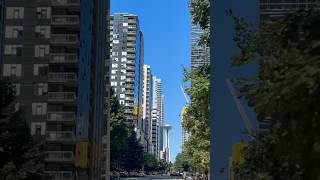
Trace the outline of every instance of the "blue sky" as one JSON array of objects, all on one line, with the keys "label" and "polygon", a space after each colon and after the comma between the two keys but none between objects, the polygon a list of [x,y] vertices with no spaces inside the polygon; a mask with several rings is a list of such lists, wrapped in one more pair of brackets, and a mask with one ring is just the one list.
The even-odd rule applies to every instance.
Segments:
[{"label": "blue sky", "polygon": [[189,67],[190,63],[190,16],[188,8],[188,0],[163,0],[159,1],[147,0],[111,0],[111,14],[124,12],[139,15],[140,27],[144,34],[144,45],[145,43],[144,56],[145,64],[150,64],[154,75],[162,79],[163,83],[163,91],[165,98],[165,123],[170,123],[173,127],[170,136],[171,160],[172,162],[175,158],[176,154],[181,151],[181,138],[180,115],[182,107],[186,104],[184,97],[180,89],[182,83],[183,75],[182,66]]}]

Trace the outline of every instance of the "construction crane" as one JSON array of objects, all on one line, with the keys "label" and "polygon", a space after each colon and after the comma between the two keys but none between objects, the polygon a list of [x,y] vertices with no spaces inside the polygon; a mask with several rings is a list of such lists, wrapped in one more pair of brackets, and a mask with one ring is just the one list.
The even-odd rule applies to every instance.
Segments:
[{"label": "construction crane", "polygon": [[185,92],[182,86],[180,86],[182,92],[184,96],[187,103],[188,105],[189,103],[189,101]]},{"label": "construction crane", "polygon": [[226,80],[226,82],[228,86],[229,91],[231,94],[235,103],[240,114],[241,118],[243,121],[245,125],[245,127],[247,131],[251,136],[255,134],[255,132],[252,124],[247,114],[244,109],[243,105],[241,103],[240,99],[240,95],[236,90],[232,82],[228,77]]}]

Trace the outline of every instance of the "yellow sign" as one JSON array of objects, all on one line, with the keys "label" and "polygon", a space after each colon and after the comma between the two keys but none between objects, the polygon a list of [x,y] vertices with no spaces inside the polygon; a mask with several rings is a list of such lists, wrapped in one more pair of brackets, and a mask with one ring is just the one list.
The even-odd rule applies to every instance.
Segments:
[{"label": "yellow sign", "polygon": [[237,143],[233,145],[232,152],[232,161],[237,163],[241,163],[240,164],[244,162],[244,157],[242,153],[243,149],[247,146],[247,143],[241,142],[242,143]]},{"label": "yellow sign", "polygon": [[78,168],[87,168],[89,162],[88,161],[88,151],[89,145],[87,140],[83,140],[76,143],[76,149],[75,162],[75,166]]}]

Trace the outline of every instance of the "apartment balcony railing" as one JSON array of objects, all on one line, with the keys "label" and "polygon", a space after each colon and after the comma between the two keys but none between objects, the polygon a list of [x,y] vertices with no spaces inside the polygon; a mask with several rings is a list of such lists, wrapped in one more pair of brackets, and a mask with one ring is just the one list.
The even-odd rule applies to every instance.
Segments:
[{"label": "apartment balcony railing", "polygon": [[132,85],[125,85],[125,88],[132,89],[134,89],[134,86]]},{"label": "apartment balcony railing", "polygon": [[53,25],[79,25],[79,16],[75,15],[53,15],[51,21]]},{"label": "apartment balcony railing", "polygon": [[53,6],[75,6],[80,5],[80,0],[51,0],[52,7]]},{"label": "apartment balcony railing", "polygon": [[73,180],[73,175],[72,171],[47,171],[45,172],[53,178],[52,180]]},{"label": "apartment balcony railing", "polygon": [[77,74],[75,73],[48,73],[48,81],[51,82],[65,82],[76,81],[77,79]]},{"label": "apartment balcony railing", "polygon": [[52,34],[51,37],[51,43],[56,44],[75,44],[79,42],[79,39],[77,34]]},{"label": "apartment balcony railing", "polygon": [[66,102],[75,101],[76,99],[76,94],[73,92],[48,92],[48,100],[51,101],[62,102]]},{"label": "apartment balcony railing", "polygon": [[55,162],[59,162],[64,161],[69,162],[74,160],[74,155],[72,151],[46,151],[47,155],[45,160],[48,161]]},{"label": "apartment balcony railing", "polygon": [[48,141],[73,141],[75,136],[74,137],[74,133],[71,131],[47,131],[46,137]]},{"label": "apartment balcony railing", "polygon": [[47,115],[47,119],[48,121],[57,122],[75,122],[76,116],[74,112],[48,112]]},{"label": "apartment balcony railing", "polygon": [[50,63],[77,63],[78,59],[78,57],[76,53],[51,53],[50,58]]}]

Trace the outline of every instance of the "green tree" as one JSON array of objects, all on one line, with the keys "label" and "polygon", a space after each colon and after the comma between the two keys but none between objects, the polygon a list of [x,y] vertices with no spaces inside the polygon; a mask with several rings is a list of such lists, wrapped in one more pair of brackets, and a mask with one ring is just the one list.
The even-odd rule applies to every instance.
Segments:
[{"label": "green tree", "polygon": [[43,145],[45,145],[39,140],[34,140],[30,134],[29,127],[24,117],[22,110],[16,111],[13,103],[15,94],[9,81],[4,80],[0,80],[0,126],[0,179],[7,180],[44,180],[51,179],[44,172],[44,159],[45,157]]},{"label": "green tree", "polygon": [[128,148],[124,155],[124,166],[125,170],[130,171],[137,170],[141,170],[143,165],[143,148],[139,143],[136,136],[136,132],[133,130],[131,130],[131,133],[127,141]]},{"label": "green tree", "polygon": [[189,161],[194,167],[198,167],[199,170],[208,171],[209,167],[210,159],[210,97],[210,65],[205,65],[200,67],[196,68],[191,71],[185,70],[185,76],[184,81],[185,83],[189,82],[189,86],[185,89],[190,98],[191,102],[188,106],[187,111],[183,118],[183,127],[192,135],[189,139],[185,144],[184,149]]},{"label": "green tree", "polygon": [[111,143],[110,151],[111,157],[111,168],[112,170],[116,170],[119,168],[123,168],[124,164],[124,156],[127,150],[128,146],[127,147],[127,142],[129,135],[129,128],[127,127],[125,114],[124,111],[124,107],[120,105],[118,100],[113,91],[111,91],[112,93],[110,101],[110,112],[111,116],[110,121],[111,132],[110,130],[111,139],[110,137]]},{"label": "green tree", "polygon": [[144,169],[146,172],[157,171],[158,169],[159,163],[157,159],[152,155],[148,153],[144,153],[143,156],[143,163]]},{"label": "green tree", "polygon": [[208,45],[209,45],[210,39],[210,0],[190,0],[190,11],[192,16],[192,20],[193,24],[199,24],[201,28],[202,28],[204,32],[199,43],[201,44]]},{"label": "green tree", "polygon": [[314,180],[320,177],[320,173],[318,170],[320,166],[320,137],[319,108],[318,103],[320,99],[318,95],[320,91],[319,87],[320,67],[319,45],[320,33],[320,14],[318,10],[300,11],[279,22],[266,26],[260,31],[256,30],[242,19],[234,17],[236,24],[236,34],[235,41],[240,49],[240,53],[235,55],[233,59],[233,65],[243,65],[256,60],[260,66],[257,77],[250,79],[243,79],[239,80],[240,89],[243,94],[249,101],[249,105],[253,107],[257,113],[259,122],[269,118],[271,123],[271,128],[269,132],[263,135],[256,137],[255,141],[251,142],[244,152],[245,162],[237,167],[235,172],[245,180],[258,179],[279,180],[294,179]]},{"label": "green tree", "polygon": [[173,166],[176,171],[182,172],[186,171],[184,172],[189,172],[192,168],[191,164],[188,161],[186,154],[185,154],[183,150],[182,152],[177,154],[175,161],[173,165]]}]

